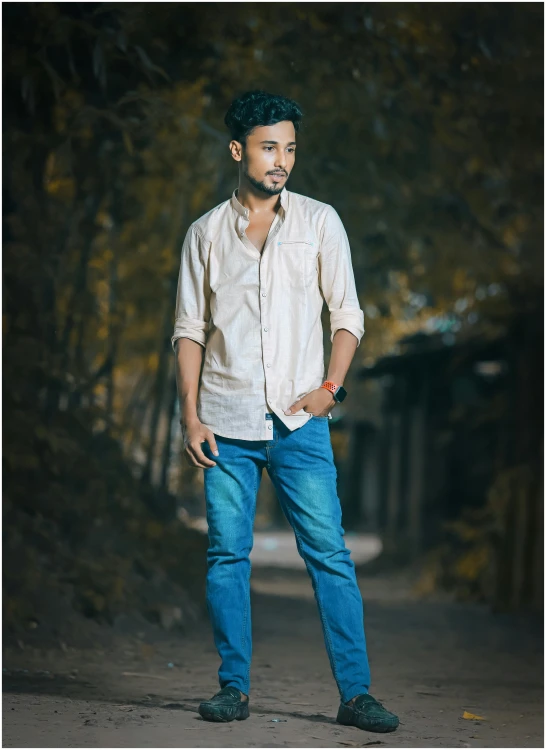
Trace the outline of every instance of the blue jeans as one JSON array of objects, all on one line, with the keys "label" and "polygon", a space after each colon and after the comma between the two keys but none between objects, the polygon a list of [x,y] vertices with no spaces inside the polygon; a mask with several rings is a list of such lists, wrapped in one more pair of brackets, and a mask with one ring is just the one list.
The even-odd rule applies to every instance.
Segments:
[{"label": "blue jeans", "polygon": [[220,456],[213,456],[207,441],[202,444],[203,452],[218,465],[203,470],[209,538],[206,599],[216,645],[221,661],[218,672],[220,688],[231,685],[249,695],[252,646],[250,601],[250,554],[253,544],[253,529],[257,494],[263,468],[267,469],[283,511],[294,531],[298,550],[310,576],[320,616],[328,658],[342,701],[348,701],[359,694],[368,692],[370,677],[364,629],[363,603],[356,579],[354,563],[344,542],[340,503],[337,493],[337,473],[333,458],[328,417],[313,417],[302,427],[291,432],[275,414],[267,414],[273,423],[272,439],[253,441],[215,436]]}]

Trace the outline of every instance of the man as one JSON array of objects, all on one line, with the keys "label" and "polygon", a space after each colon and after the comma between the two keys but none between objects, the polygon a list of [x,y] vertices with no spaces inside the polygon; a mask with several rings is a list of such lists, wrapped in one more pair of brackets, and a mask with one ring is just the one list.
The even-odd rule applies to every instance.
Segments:
[{"label": "man", "polygon": [[[345,397],[343,382],[365,328],[356,291],[348,239],[337,212],[329,205],[285,189],[295,163],[296,137],[303,115],[295,101],[254,90],[233,101],[224,119],[232,137],[229,148],[239,167],[239,182],[230,199],[213,208],[190,226],[183,244],[177,296],[175,331],[173,336],[185,453],[191,465],[205,469],[204,480],[209,538],[207,584],[207,603],[221,664],[218,673],[221,690],[198,707],[204,720],[228,721],[248,718],[251,658],[250,565],[256,497],[263,468],[268,471],[285,514],[295,533],[297,545],[312,580],[331,667],[341,696],[337,722],[383,733],[397,729],[399,719],[368,694],[370,677],[363,622],[363,606],[349,549],[345,548],[329,428],[330,410]],[[330,312],[332,355],[325,380],[321,310],[325,300]]]}]

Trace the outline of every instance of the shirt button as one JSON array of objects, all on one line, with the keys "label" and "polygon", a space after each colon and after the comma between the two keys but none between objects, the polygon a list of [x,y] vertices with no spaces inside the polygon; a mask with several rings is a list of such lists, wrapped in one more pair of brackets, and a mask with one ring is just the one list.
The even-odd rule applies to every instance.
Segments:
[{"label": "shirt button", "polygon": [[267,333],[268,329],[267,327],[266,327],[264,327],[264,331],[266,331]]},{"label": "shirt button", "polygon": [[265,297],[267,296],[265,292],[262,292],[262,296]]},{"label": "shirt button", "polygon": [[272,430],[272,425],[268,425],[268,429],[271,430]]},{"label": "shirt button", "polygon": [[266,363],[268,364],[266,365],[268,368],[272,366],[271,365],[270,363]]}]

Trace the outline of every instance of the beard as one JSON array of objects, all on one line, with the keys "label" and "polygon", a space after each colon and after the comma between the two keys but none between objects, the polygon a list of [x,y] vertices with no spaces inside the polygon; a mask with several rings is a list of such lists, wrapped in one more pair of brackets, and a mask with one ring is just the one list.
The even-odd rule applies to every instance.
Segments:
[{"label": "beard", "polygon": [[282,192],[283,188],[286,183],[286,179],[284,184],[280,186],[268,186],[262,181],[257,180],[251,176],[248,172],[246,165],[243,165],[243,173],[245,177],[252,186],[257,190],[271,196],[278,195]]}]

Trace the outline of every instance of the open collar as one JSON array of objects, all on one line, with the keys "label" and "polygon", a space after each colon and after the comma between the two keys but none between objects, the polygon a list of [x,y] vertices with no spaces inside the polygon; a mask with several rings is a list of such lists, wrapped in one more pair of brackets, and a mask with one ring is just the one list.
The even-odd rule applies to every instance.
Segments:
[{"label": "open collar", "polygon": [[[239,201],[237,197],[238,188],[235,188],[232,194],[231,199],[231,204],[235,211],[241,216],[248,220],[249,218],[249,209],[243,206]],[[281,206],[286,213],[289,201],[288,191],[284,186],[280,194],[280,200]]]}]

